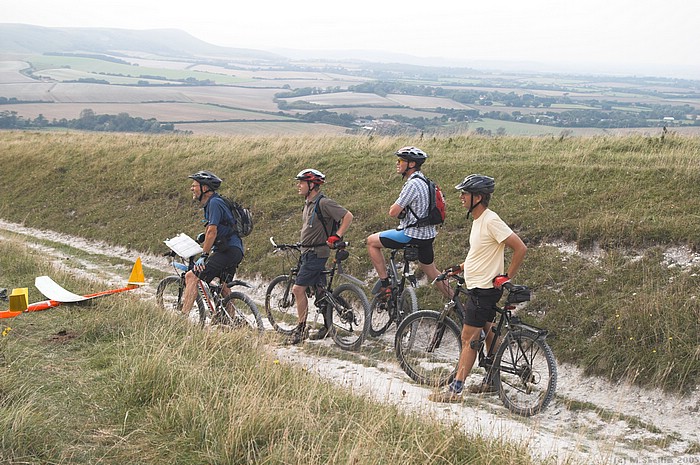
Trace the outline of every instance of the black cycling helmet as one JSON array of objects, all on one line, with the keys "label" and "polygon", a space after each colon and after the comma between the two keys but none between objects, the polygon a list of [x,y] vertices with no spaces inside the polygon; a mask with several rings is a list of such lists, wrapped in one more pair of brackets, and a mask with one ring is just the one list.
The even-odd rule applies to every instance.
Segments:
[{"label": "black cycling helmet", "polygon": [[296,179],[302,181],[306,181],[318,185],[325,183],[325,175],[321,172],[315,169],[305,169],[296,174]]},{"label": "black cycling helmet", "polygon": [[474,197],[471,195],[470,202],[470,206],[467,213],[467,218],[480,203],[487,207],[491,196],[495,189],[495,180],[488,176],[477,174],[472,174],[468,176],[459,184],[455,188],[464,193],[468,193],[480,195],[480,200],[474,204]]},{"label": "black cycling helmet", "polygon": [[405,160],[415,162],[418,168],[424,163],[428,156],[425,152],[416,147],[410,146],[405,147],[401,148],[395,152],[395,156]]},{"label": "black cycling helmet", "polygon": [[461,183],[455,186],[456,189],[465,192],[476,194],[492,194],[495,189],[495,180],[488,176],[477,174],[472,174],[464,178],[464,179]]},{"label": "black cycling helmet", "polygon": [[212,190],[216,190],[221,186],[222,180],[216,175],[209,171],[201,170],[187,177],[197,181],[201,185],[206,185]]}]

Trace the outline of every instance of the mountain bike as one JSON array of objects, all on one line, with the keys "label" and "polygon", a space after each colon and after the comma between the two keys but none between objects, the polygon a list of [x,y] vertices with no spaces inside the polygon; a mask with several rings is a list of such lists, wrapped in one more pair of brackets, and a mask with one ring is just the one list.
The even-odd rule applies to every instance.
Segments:
[{"label": "mountain bike", "polygon": [[[364,285],[362,281],[343,272],[342,262],[350,256],[346,249],[348,242],[337,243],[331,268],[323,271],[327,278],[327,285],[308,286],[306,292],[308,298],[315,297],[314,303],[319,314],[325,314],[331,325],[328,332],[336,344],[344,350],[358,350],[368,331],[370,320],[370,309],[368,299],[360,287]],[[291,290],[301,265],[302,256],[300,243],[292,244],[276,244],[271,236],[270,240],[276,252],[280,251],[285,252],[285,260],[292,263],[288,272],[273,279],[267,288],[265,303],[267,318],[276,331],[290,336],[298,321],[295,298]],[[335,276],[340,276],[349,281],[332,288]]]},{"label": "mountain bike", "polygon": [[[411,272],[410,263],[418,259],[418,248],[414,245],[407,245],[404,249],[392,249],[387,266],[387,271],[391,284],[392,293],[388,300],[382,299],[375,295],[370,304],[371,312],[371,322],[369,330],[369,334],[374,337],[380,336],[387,331],[392,322],[396,322],[397,327],[406,315],[418,310],[418,302],[415,289],[417,282],[415,275]],[[403,251],[403,267],[400,275],[397,264],[396,255],[399,250]],[[373,294],[377,293],[381,285],[381,280],[378,280],[373,289]]]},{"label": "mountain bike", "polygon": [[[479,366],[486,369],[486,382],[492,382],[498,391],[500,399],[509,410],[519,415],[530,416],[542,411],[554,397],[557,381],[557,365],[552,351],[546,340],[548,331],[525,323],[512,314],[516,303],[530,301],[530,290],[526,287],[507,283],[502,286],[508,292],[505,305],[497,310],[497,323],[490,328],[495,333],[489,347],[485,347],[485,334],[477,341],[472,342],[472,347],[478,350]],[[398,326],[395,338],[395,353],[403,370],[416,382],[434,387],[444,386],[454,379],[461,350],[461,324],[464,308],[459,296],[468,294],[462,277],[443,273],[436,278],[434,282],[453,279],[457,282],[453,298],[444,306],[443,311],[423,310],[408,315]]]},{"label": "mountain bike", "polygon": [[[234,275],[224,270],[221,276],[210,284],[198,279],[198,292],[193,309],[188,318],[194,318],[203,328],[207,323],[227,327],[242,327],[247,326],[262,332],[264,328],[262,318],[256,305],[252,299],[241,291],[231,291],[227,296],[223,296],[223,282],[230,289],[237,286],[252,288],[251,285],[242,280],[234,279]],[[168,252],[165,256],[173,257],[171,263],[177,274],[166,277],[160,281],[156,291],[156,301],[161,308],[181,314],[182,303],[185,287],[185,274],[194,267],[194,255],[186,259],[179,256],[174,252]]]}]

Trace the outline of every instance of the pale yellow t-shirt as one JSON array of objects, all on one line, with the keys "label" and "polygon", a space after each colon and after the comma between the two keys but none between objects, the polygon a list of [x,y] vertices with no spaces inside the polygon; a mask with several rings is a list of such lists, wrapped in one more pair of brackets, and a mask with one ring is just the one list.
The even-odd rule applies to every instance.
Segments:
[{"label": "pale yellow t-shirt", "polygon": [[493,211],[486,209],[480,217],[473,222],[470,234],[470,248],[464,263],[464,275],[467,288],[493,288],[492,280],[496,276],[504,273],[505,247],[505,241],[513,232],[509,226]]}]

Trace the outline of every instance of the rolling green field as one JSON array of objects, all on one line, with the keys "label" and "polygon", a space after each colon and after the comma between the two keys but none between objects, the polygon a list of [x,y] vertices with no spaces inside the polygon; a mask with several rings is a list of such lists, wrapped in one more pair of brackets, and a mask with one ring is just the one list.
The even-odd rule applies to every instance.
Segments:
[{"label": "rolling green field", "polygon": [[[700,133],[700,126],[694,124],[700,107],[697,82],[658,78],[606,77],[564,75],[540,76],[512,73],[492,73],[466,69],[414,68],[401,65],[368,64],[306,60],[274,62],[266,58],[253,63],[246,57],[220,57],[185,54],[179,57],[132,51],[105,52],[102,59],[71,55],[17,54],[0,60],[0,98],[16,99],[0,109],[27,118],[50,114],[57,119],[72,119],[76,113],[70,105],[80,102],[86,110],[98,106],[107,114],[118,114],[122,104],[144,105],[129,115],[167,122],[180,121],[203,123],[186,128],[194,133],[227,135],[238,134],[265,135],[268,130],[280,129],[279,134],[317,134],[315,128],[296,124],[293,129],[280,125],[263,125],[261,130],[248,123],[208,124],[231,119],[224,112],[203,112],[186,104],[216,105],[236,111],[267,112],[298,120],[315,110],[329,111],[345,117],[337,132],[342,133],[349,125],[348,118],[395,116],[393,124],[373,123],[373,133],[384,135],[415,134],[473,134],[478,127],[495,132],[501,126],[509,136],[533,135],[557,135],[566,130],[568,135],[579,136],[636,132],[649,133],[664,124],[685,134]],[[534,127],[509,123],[529,114],[536,114],[543,121],[553,115],[558,119],[553,130],[545,125]],[[587,127],[578,127],[577,117],[565,114],[572,111],[587,112],[596,116],[582,120]],[[682,106],[684,114],[676,113],[672,124],[661,121],[672,108]],[[153,103],[173,103],[171,114],[163,115]],[[621,116],[653,111],[645,121]],[[480,124],[488,117],[501,120],[493,130],[489,123]],[[513,96],[540,100],[534,104],[519,102]],[[450,122],[470,120],[468,130]],[[340,124],[317,117],[316,121],[326,124]],[[362,121],[355,121],[354,130],[368,124]],[[616,130],[594,129],[594,127],[616,126]],[[292,96],[278,97],[278,93],[292,91]],[[494,111],[505,113],[503,117],[487,113]],[[365,86],[357,93],[352,86]],[[615,124],[600,123],[615,118]],[[609,114],[598,114],[604,108]],[[66,106],[51,106],[55,102]]]}]

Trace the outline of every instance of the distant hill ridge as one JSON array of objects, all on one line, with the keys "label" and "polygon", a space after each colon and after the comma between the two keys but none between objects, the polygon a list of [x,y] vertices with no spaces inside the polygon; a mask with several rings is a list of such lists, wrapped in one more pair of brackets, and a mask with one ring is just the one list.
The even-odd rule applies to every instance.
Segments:
[{"label": "distant hill ridge", "polygon": [[11,53],[83,52],[102,53],[112,53],[122,51],[144,52],[166,57],[182,58],[205,57],[216,59],[242,59],[278,62],[288,60],[284,57],[273,53],[258,50],[223,47],[207,43],[181,30],[171,29],[136,30],[109,28],[62,28],[44,27],[24,24],[0,23],[0,52]]}]

